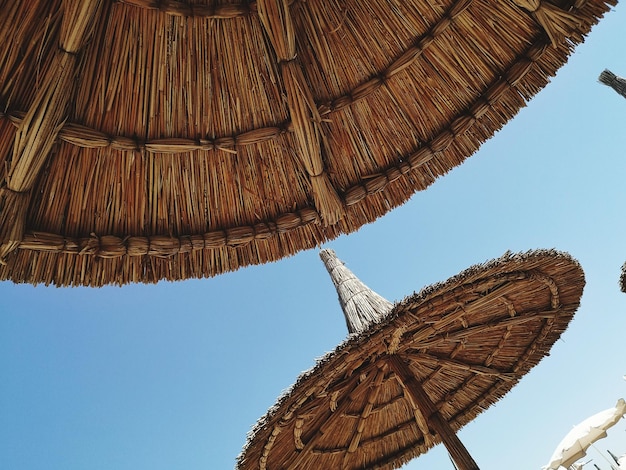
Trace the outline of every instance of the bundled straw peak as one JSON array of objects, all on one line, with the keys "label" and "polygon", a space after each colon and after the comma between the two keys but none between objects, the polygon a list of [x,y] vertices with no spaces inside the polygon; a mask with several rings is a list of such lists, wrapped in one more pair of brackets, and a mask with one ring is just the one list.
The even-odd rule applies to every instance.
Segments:
[{"label": "bundled straw peak", "polygon": [[610,71],[605,69],[600,75],[599,78],[600,83],[608,86],[614,89],[617,93],[626,98],[626,79],[617,75]]},{"label": "bundled straw peak", "polygon": [[349,333],[360,333],[373,324],[380,321],[392,308],[393,304],[372,290],[357,278],[337,257],[334,251],[329,249],[325,249],[320,251],[320,256],[335,286],[346,321]]}]

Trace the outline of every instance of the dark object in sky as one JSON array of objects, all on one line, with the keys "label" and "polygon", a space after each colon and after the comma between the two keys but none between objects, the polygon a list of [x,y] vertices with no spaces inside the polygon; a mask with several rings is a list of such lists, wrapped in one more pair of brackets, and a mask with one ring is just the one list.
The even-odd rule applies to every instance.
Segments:
[{"label": "dark object in sky", "polygon": [[610,87],[623,97],[626,98],[626,79],[622,77],[616,75],[612,72],[608,70],[604,70],[599,77],[599,82]]}]

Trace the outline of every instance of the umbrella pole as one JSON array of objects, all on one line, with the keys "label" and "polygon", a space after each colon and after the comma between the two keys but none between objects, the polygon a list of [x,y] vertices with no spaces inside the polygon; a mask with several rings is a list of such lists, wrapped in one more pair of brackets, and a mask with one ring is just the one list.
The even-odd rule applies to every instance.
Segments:
[{"label": "umbrella pole", "polygon": [[400,379],[411,398],[421,411],[425,417],[428,423],[439,436],[459,470],[479,470],[478,466],[447,421],[443,419],[436,407],[421,385],[416,379],[409,367],[402,358],[394,354],[388,356],[388,360],[390,367]]}]

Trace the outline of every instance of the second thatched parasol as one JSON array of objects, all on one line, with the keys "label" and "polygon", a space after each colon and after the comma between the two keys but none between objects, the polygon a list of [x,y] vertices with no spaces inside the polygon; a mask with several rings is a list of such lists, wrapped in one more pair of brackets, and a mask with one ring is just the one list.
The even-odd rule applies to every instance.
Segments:
[{"label": "second thatched parasol", "polygon": [[552,251],[539,251],[503,257],[469,269],[443,283],[429,287],[395,305],[390,304],[365,286],[327,249],[320,253],[337,289],[351,336],[298,379],[296,383],[256,425],[238,461],[238,470],[295,469],[327,468],[353,470],[365,468],[395,469],[442,441],[459,470],[477,469],[478,465],[455,434],[459,429],[501,398],[534,366],[545,356],[567,326],[578,307],[584,286],[584,274],[578,263],[566,254]]}]

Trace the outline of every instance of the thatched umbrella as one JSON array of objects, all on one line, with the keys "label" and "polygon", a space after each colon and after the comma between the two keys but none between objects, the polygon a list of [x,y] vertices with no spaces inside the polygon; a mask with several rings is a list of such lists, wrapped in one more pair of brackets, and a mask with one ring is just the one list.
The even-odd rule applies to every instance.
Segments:
[{"label": "thatched umbrella", "polygon": [[626,98],[626,79],[622,77],[616,75],[612,72],[608,70],[605,70],[600,74],[599,79],[600,83],[608,86],[614,90],[623,97]]},{"label": "thatched umbrella", "polygon": [[326,250],[321,255],[336,286],[351,334],[343,344],[320,360],[314,368],[303,374],[256,425],[238,461],[238,470],[397,468],[442,441],[459,470],[478,469],[477,465],[456,435],[458,430],[499,399],[545,356],[567,326],[578,307],[584,284],[584,275],[578,263],[566,254],[552,251],[539,251],[503,257],[469,269],[443,283],[428,287],[393,306],[362,284],[330,251]]},{"label": "thatched umbrella", "polygon": [[[610,87],[623,97],[626,98],[626,78],[621,77],[616,75],[612,72],[606,69],[600,74],[599,78],[599,82]],[[626,263],[624,263],[621,269],[621,273],[619,281],[620,287],[622,292],[626,293]]]},{"label": "thatched umbrella", "polygon": [[615,0],[401,0],[380,0],[331,2],[324,0],[0,0],[0,279],[61,285],[98,285],[210,276],[251,264],[269,262],[355,230],[397,206],[468,157],[526,104],[546,83]]}]

